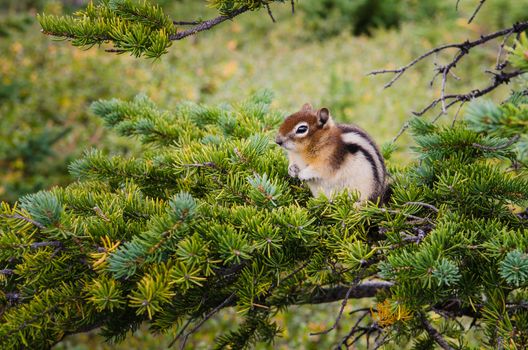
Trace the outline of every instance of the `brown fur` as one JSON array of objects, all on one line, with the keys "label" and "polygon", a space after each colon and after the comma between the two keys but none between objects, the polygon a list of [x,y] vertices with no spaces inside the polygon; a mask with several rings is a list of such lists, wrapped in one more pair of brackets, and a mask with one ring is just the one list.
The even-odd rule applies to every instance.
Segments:
[{"label": "brown fur", "polygon": [[304,109],[291,115],[286,118],[283,123],[279,129],[279,134],[285,136],[300,122],[304,121],[308,122],[310,131],[309,130],[309,134],[313,132],[317,125],[317,118],[316,114],[310,111]]},{"label": "brown fur", "polygon": [[287,117],[279,129],[279,135],[286,137],[298,123],[304,121],[308,123],[309,129],[307,136],[298,139],[294,138],[298,151],[307,163],[311,164],[316,167],[328,167],[337,169],[345,159],[347,152],[340,135],[345,131],[332,123],[323,125],[319,125],[316,111],[303,109]]},{"label": "brown fur", "polygon": [[[360,128],[352,125],[336,125],[325,108],[314,111],[310,104],[305,104],[300,111],[288,116],[280,127],[277,138],[279,145],[286,143],[294,144],[296,154],[322,177],[327,179],[331,178],[333,173],[339,169],[350,155],[361,154],[367,161],[372,171],[376,189],[372,194],[371,200],[382,194],[386,186],[385,180],[385,168],[383,159],[377,146],[366,132]],[[352,133],[359,135],[367,143],[372,146],[373,154],[361,145],[353,143],[345,144],[342,135]],[[309,129],[306,134],[296,136],[294,128],[301,122],[307,123]],[[379,159],[379,168],[374,159]]]}]

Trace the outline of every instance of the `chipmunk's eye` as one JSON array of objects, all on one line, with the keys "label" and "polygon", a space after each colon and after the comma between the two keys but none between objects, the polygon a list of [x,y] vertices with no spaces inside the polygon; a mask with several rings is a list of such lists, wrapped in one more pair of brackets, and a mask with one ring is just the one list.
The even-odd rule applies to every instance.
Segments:
[{"label": "chipmunk's eye", "polygon": [[308,126],[306,125],[300,125],[296,130],[296,134],[302,134],[307,132],[308,130]]}]

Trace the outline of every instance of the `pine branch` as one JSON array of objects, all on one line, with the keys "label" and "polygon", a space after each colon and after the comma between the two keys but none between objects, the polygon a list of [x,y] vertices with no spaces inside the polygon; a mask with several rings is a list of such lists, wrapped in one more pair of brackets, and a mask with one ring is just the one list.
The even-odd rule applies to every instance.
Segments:
[{"label": "pine branch", "polygon": [[249,7],[243,6],[226,15],[222,15],[212,19],[204,21],[200,23],[194,27],[189,29],[169,36],[169,40],[174,41],[180,40],[192,35],[196,34],[196,33],[208,30],[218,25],[227,20],[229,20],[251,9]]},{"label": "pine branch", "polygon": [[455,349],[451,347],[439,332],[429,323],[424,315],[422,315],[421,318],[421,322],[424,328],[431,337],[439,346],[445,350],[455,350]]},{"label": "pine branch", "polygon": [[439,209],[432,205],[427,203],[421,202],[416,202],[412,201],[414,202],[406,202],[405,205],[417,205],[429,208],[430,209],[431,209],[437,213],[439,212]]},{"label": "pine branch", "polygon": [[45,229],[45,226],[38,222],[32,219],[19,214],[15,214],[11,215],[1,214],[0,217],[8,218],[19,219],[27,222],[32,224],[40,229]]},{"label": "pine branch", "polygon": [[202,23],[203,21],[204,20],[200,20],[198,21],[173,21],[173,24],[177,26],[178,25],[197,25]]},{"label": "pine branch", "polygon": [[[52,310],[50,316],[37,320],[43,332],[26,327],[21,334],[3,338],[6,329],[0,330],[0,348],[49,345],[49,335],[103,326],[108,337],[118,338],[146,320],[157,331],[167,331],[183,320],[177,340],[184,343],[205,323],[224,308],[233,307],[245,314],[245,323],[236,331],[218,340],[236,348],[275,338],[278,332],[268,316],[293,305],[309,305],[340,301],[333,328],[337,329],[349,299],[381,297],[390,301],[391,308],[377,310],[378,319],[398,322],[398,326],[381,328],[364,309],[342,342],[346,347],[359,338],[372,336],[375,348],[386,341],[408,336],[413,323],[405,315],[436,312],[444,317],[451,338],[464,340],[462,331],[451,327],[463,316],[508,328],[503,320],[527,307],[510,295],[493,297],[497,285],[524,286],[527,280],[528,258],[522,248],[527,245],[523,216],[512,213],[512,205],[525,207],[528,185],[525,178],[504,172],[503,160],[513,152],[502,149],[509,140],[459,124],[452,127],[435,125],[417,118],[411,123],[421,160],[395,172],[391,202],[380,208],[373,203],[359,207],[348,195],[337,196],[329,202],[326,198],[309,198],[305,190],[292,185],[286,174],[286,157],[270,144],[268,130],[275,128],[281,118],[265,111],[271,100],[265,93],[227,109],[184,104],[174,112],[161,110],[143,95],[131,102],[99,101],[92,109],[110,126],[131,137],[141,136],[145,152],[132,159],[91,152],[70,167],[81,180],[65,188],[57,188],[24,198],[19,207],[47,229],[41,232],[25,222],[4,216],[0,218],[0,279],[9,307],[3,315],[12,331],[54,303],[69,299],[69,295],[81,295],[76,308],[66,305],[63,312],[71,312],[71,327],[54,321],[55,314],[62,317],[62,310]],[[517,96],[502,109],[486,103],[475,110],[477,116],[489,116],[490,126],[517,123],[514,130],[507,129],[506,138],[522,133],[525,120],[525,96]],[[53,283],[54,289],[41,301],[38,295],[26,296],[24,290],[43,290]],[[61,248],[60,241],[69,246],[56,260],[49,246]],[[3,203],[2,214],[18,214],[15,208]],[[491,314],[495,300],[508,307]],[[62,283],[72,283],[71,291],[64,295]],[[404,316],[394,319],[395,304]],[[428,338],[441,334],[433,328]],[[473,144],[501,149],[482,149]],[[268,194],[273,198],[274,206],[269,205]],[[49,263],[44,269],[32,269]],[[468,229],[476,234],[462,234]]]},{"label": "pine branch", "polygon": [[366,298],[373,297],[381,290],[387,289],[395,285],[391,282],[381,281],[375,282],[364,282],[356,286],[349,291],[350,287],[346,286],[341,286],[330,288],[322,288],[306,298],[299,299],[294,304],[298,305],[309,304],[319,304],[333,302],[343,300],[348,294],[348,298]]},{"label": "pine branch", "polygon": [[485,150],[490,151],[495,151],[507,148],[509,147],[520,139],[520,135],[518,134],[510,138],[505,144],[498,146],[492,147],[483,145],[476,143],[471,144],[475,147]]},{"label": "pine branch", "polygon": [[30,244],[30,247],[33,249],[50,246],[58,247],[62,247],[62,242],[58,241],[47,241],[43,242],[35,242]]},{"label": "pine branch", "polygon": [[[288,305],[297,305],[320,304],[342,301],[346,298],[349,299],[355,299],[370,298],[376,296],[378,292],[388,289],[394,285],[394,282],[380,281],[367,281],[357,285],[347,286],[341,286],[325,288],[319,288],[312,292],[307,294],[303,293],[295,294],[290,295],[289,301]],[[228,303],[223,305],[223,307],[237,306],[238,298],[232,298]],[[270,303],[265,300],[261,300],[260,302],[268,307],[275,306],[273,303]]]},{"label": "pine branch", "polygon": [[384,208],[383,208],[378,209],[382,212],[383,212],[402,215],[406,217],[414,220],[418,222],[426,222],[432,225],[434,225],[434,223],[428,218],[424,218],[409,214],[407,214],[397,210],[395,210]]}]

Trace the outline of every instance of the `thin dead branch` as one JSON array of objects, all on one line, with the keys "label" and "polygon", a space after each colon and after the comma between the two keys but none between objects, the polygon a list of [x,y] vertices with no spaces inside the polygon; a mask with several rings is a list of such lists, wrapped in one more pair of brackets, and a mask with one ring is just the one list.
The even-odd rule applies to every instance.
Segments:
[{"label": "thin dead branch", "polygon": [[266,4],[266,6],[268,14],[270,17],[273,23],[277,22],[276,21],[274,17],[269,4]]},{"label": "thin dead branch", "polygon": [[494,151],[499,150],[510,147],[513,144],[519,140],[520,137],[519,133],[511,138],[504,144],[499,146],[494,146],[496,147],[482,145],[477,143],[473,143],[472,146],[481,149],[490,151]]},{"label": "thin dead branch", "polygon": [[32,224],[40,229],[45,229],[45,226],[42,224],[32,219],[19,214],[8,215],[4,214],[2,215],[0,215],[0,217],[16,219],[19,219],[27,222]]},{"label": "thin dead branch", "polygon": [[484,4],[486,0],[480,0],[479,4],[478,5],[471,16],[468,21],[468,25],[469,24],[473,21],[477,14],[480,10]]},{"label": "thin dead branch", "polygon": [[196,33],[208,30],[221,23],[227,20],[229,20],[245,12],[249,11],[249,7],[244,6],[228,14],[219,16],[212,19],[201,22],[193,27],[187,30],[182,31],[172,35],[168,38],[172,41],[180,40],[192,35],[196,34]]},{"label": "thin dead branch", "polygon": [[424,207],[426,207],[433,210],[434,211],[438,213],[439,211],[439,209],[432,205],[427,203],[421,202],[407,202],[403,205],[418,205]]},{"label": "thin dead branch", "polygon": [[431,337],[439,346],[445,350],[454,350],[447,342],[443,337],[429,322],[423,314],[422,317],[421,322],[424,328]]},{"label": "thin dead branch", "polygon": [[[189,337],[194,333],[200,329],[202,325],[212,317],[219,311],[224,307],[228,305],[236,296],[236,292],[233,292],[230,296],[225,299],[225,300],[212,310],[197,324],[190,330],[183,335],[182,341],[180,345],[180,350],[184,349]],[[171,344],[171,345],[175,343],[175,341],[179,338],[175,338]]]},{"label": "thin dead branch", "polygon": [[309,334],[311,335],[319,335],[326,334],[330,332],[336,328],[340,321],[345,308],[348,302],[348,301],[350,294],[355,286],[355,284],[352,284],[348,290],[341,304],[341,307],[337,317],[333,325],[333,326],[326,330],[319,332],[315,332]]},{"label": "thin dead branch", "polygon": [[[441,96],[433,101],[424,108],[417,112],[412,113],[419,117],[440,103],[442,107],[442,114],[445,114],[448,108],[459,102],[465,102],[477,97],[487,94],[499,86],[507,83],[513,78],[521,74],[522,71],[505,72],[502,70],[507,64],[499,66],[500,69],[495,73],[491,84],[485,88],[474,90],[464,94],[446,94],[446,90],[448,77],[454,74],[452,71],[461,60],[464,57],[469,54],[471,49],[498,38],[504,37],[503,42],[499,47],[499,60],[504,46],[510,36],[514,33],[521,33],[528,28],[528,21],[514,24],[510,27],[486,35],[482,35],[479,39],[452,44],[447,44],[431,49],[400,68],[377,70],[368,73],[368,75],[375,75],[392,73],[393,77],[384,86],[385,89],[391,86],[409,69],[426,58],[449,49],[457,49],[458,51],[450,62],[444,65],[439,65],[435,62],[436,72],[431,81],[431,85],[437,76],[442,76],[441,91]],[[398,136],[407,129],[404,125]],[[455,79],[459,79],[455,74]],[[477,12],[482,5],[480,5]]]}]

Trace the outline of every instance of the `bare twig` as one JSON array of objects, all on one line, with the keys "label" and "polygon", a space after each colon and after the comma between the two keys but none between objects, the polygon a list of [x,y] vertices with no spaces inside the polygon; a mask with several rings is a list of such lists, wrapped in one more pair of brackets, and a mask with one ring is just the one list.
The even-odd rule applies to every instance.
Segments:
[{"label": "bare twig", "polygon": [[211,162],[205,162],[203,163],[185,164],[181,165],[185,167],[196,167],[198,168],[203,167],[207,167],[216,168],[217,167],[215,163]]},{"label": "bare twig", "polygon": [[[447,81],[447,75],[449,71],[449,68],[446,66],[444,66],[442,72],[442,81],[441,94],[442,110],[442,114],[446,114],[445,94],[445,90]],[[457,59],[455,57],[455,59],[453,62]]]},{"label": "bare twig", "polygon": [[497,70],[501,70],[505,67],[505,63],[502,63],[501,65],[500,61],[504,47],[506,43],[511,36],[514,32],[513,30],[504,36],[504,37],[500,45],[499,46],[499,50],[497,56],[496,64],[495,69]]},{"label": "bare twig", "polygon": [[424,328],[435,342],[442,348],[445,350],[454,350],[447,342],[439,332],[429,323],[424,315],[422,315],[422,317],[421,322]]},{"label": "bare twig", "polygon": [[127,52],[127,51],[123,49],[109,48],[104,50],[106,51],[105,52],[111,53],[115,53],[120,54]]},{"label": "bare twig", "polygon": [[190,335],[191,335],[197,331],[203,324],[213,316],[221,309],[230,303],[236,297],[236,293],[234,292],[228,297],[220,304],[211,311],[196,325],[184,335],[182,341],[180,345],[180,350],[184,349],[188,339]]},{"label": "bare twig", "polygon": [[61,247],[62,247],[62,242],[58,241],[47,241],[45,242],[35,242],[31,244],[30,243],[30,248],[35,249],[48,246]]},{"label": "bare twig", "polygon": [[438,213],[439,211],[439,209],[432,205],[427,203],[421,202],[407,202],[403,205],[417,205],[429,208]]},{"label": "bare twig", "polygon": [[182,39],[195,34],[199,32],[208,30],[217,25],[227,20],[229,20],[249,10],[249,7],[243,6],[226,15],[222,15],[212,19],[204,21],[189,29],[169,36],[169,39],[173,41],[181,40]]},{"label": "bare twig", "polygon": [[446,95],[433,101],[423,109],[417,112],[411,112],[417,116],[421,116],[441,102],[441,101],[450,100],[450,102],[446,103],[445,108],[446,110],[455,104],[459,102],[466,102],[476,98],[484,95],[492,91],[502,84],[507,83],[513,78],[525,73],[521,70],[517,70],[512,72],[502,72],[495,75],[493,79],[493,83],[486,87],[482,89],[477,89],[472,91],[465,94],[454,94]]},{"label": "bare twig", "polygon": [[[293,303],[297,305],[310,304],[317,304],[333,302],[341,300],[345,297],[348,292],[349,286],[339,286],[332,288],[325,288],[317,290],[307,298],[303,298]],[[382,281],[377,281],[373,282],[367,281],[355,286],[349,295],[349,298],[366,298],[375,296],[379,291],[387,289],[393,286],[394,282]]]},{"label": "bare twig", "polygon": [[93,209],[97,215],[98,216],[102,219],[107,222],[109,222],[111,221],[98,206],[95,206]]},{"label": "bare twig", "polygon": [[[379,338],[378,337],[375,341],[375,345],[373,349],[373,350],[377,350],[378,349],[385,344],[385,342],[389,335],[389,333],[386,333],[381,339]],[[381,336],[382,332],[380,332],[379,336]]]},{"label": "bare twig", "polygon": [[474,11],[470,18],[469,17],[468,24],[470,24],[471,23],[478,13],[485,2],[487,0],[480,0],[480,1],[477,7]]},{"label": "bare twig", "polygon": [[192,321],[194,319],[190,317],[180,330],[173,340],[169,343],[168,348],[171,348],[181,336],[185,331]]},{"label": "bare twig", "polygon": [[40,229],[44,229],[45,227],[44,225],[32,219],[19,214],[8,215],[6,214],[2,214],[0,217],[16,219],[19,219],[27,222],[32,224]]},{"label": "bare twig", "polygon": [[277,22],[276,21],[274,17],[270,7],[269,4],[264,5],[266,6],[268,14],[270,17],[273,23]]},{"label": "bare twig", "polygon": [[454,126],[457,120],[459,114],[462,108],[466,102],[467,101],[462,101],[457,110],[453,118],[452,122],[451,127],[455,127]]},{"label": "bare twig", "polygon": [[380,211],[383,212],[395,214],[400,214],[408,218],[419,221],[425,221],[432,225],[434,225],[434,223],[428,218],[424,218],[409,214],[407,214],[397,210],[392,210],[384,208],[380,208]]},{"label": "bare twig", "polygon": [[296,0],[291,0],[291,11],[293,15],[295,12],[295,5],[294,1]]},{"label": "bare twig", "polygon": [[[368,308],[363,308],[361,309],[355,310],[352,312],[363,312],[363,315],[360,316],[351,329],[347,335],[340,341],[336,347],[337,350],[341,349],[341,346],[345,345],[346,346],[349,339],[358,332],[359,326],[359,325],[367,316],[371,314],[371,310]],[[352,346],[360,337],[361,337],[366,334],[369,336],[371,332],[365,331],[367,332],[363,332],[360,336],[355,338],[351,343]]]},{"label": "bare twig", "polygon": [[453,321],[457,323],[460,328],[461,329],[465,329],[465,327],[453,314],[448,311],[442,310],[435,307],[430,308],[436,313],[441,316],[445,319],[449,321]]},{"label": "bare twig", "polygon": [[355,286],[355,284],[352,284],[345,295],[345,296],[342,302],[340,310],[336,319],[332,327],[324,331],[310,333],[310,335],[319,335],[326,334],[335,329],[339,323],[341,319],[343,313],[348,301],[350,294]]},{"label": "bare twig", "polygon": [[276,282],[274,281],[269,288],[265,294],[266,296],[270,294],[273,290],[274,289],[282,283],[283,283],[291,278],[299,272],[306,268],[310,262],[310,260],[309,260],[305,262],[300,266],[282,279]]},{"label": "bare twig", "polygon": [[421,55],[406,65],[396,69],[390,69],[376,70],[369,73],[366,75],[376,75],[390,73],[394,73],[395,75],[388,83],[384,85],[384,89],[390,87],[396,80],[400,78],[403,73],[410,68],[415,65],[419,62],[428,57],[434,54],[449,48],[459,48],[461,44],[446,44],[433,49]]},{"label": "bare twig", "polygon": [[176,25],[197,25],[202,23],[204,21],[200,20],[196,20],[198,21],[173,21],[173,24]]},{"label": "bare twig", "polygon": [[[456,103],[470,100],[488,93],[493,90],[498,86],[508,82],[512,78],[521,74],[521,71],[507,72],[500,71],[494,78],[493,83],[489,86],[480,90],[475,90],[465,94],[446,94],[446,87],[448,75],[453,74],[452,70],[462,58],[468,54],[471,49],[475,47],[500,37],[509,36],[513,33],[521,33],[528,28],[528,22],[515,23],[512,27],[482,36],[476,40],[453,44],[447,44],[440,46],[428,51],[416,58],[408,64],[396,69],[387,69],[372,71],[367,75],[375,75],[389,73],[393,73],[394,75],[389,82],[385,84],[385,88],[392,86],[394,82],[400,78],[407,70],[426,58],[432,55],[448,49],[458,49],[458,51],[450,63],[436,68],[437,72],[434,76],[431,82],[431,84],[436,76],[442,75],[441,97],[432,102],[419,112],[412,112],[419,117],[439,103],[441,103],[442,109],[442,114],[445,114],[447,109]],[[485,2],[481,0],[481,3]]]},{"label": "bare twig", "polygon": [[409,121],[406,121],[402,126],[401,128],[395,137],[393,138],[392,143],[393,143],[398,140],[398,139],[410,126],[410,125]]}]

